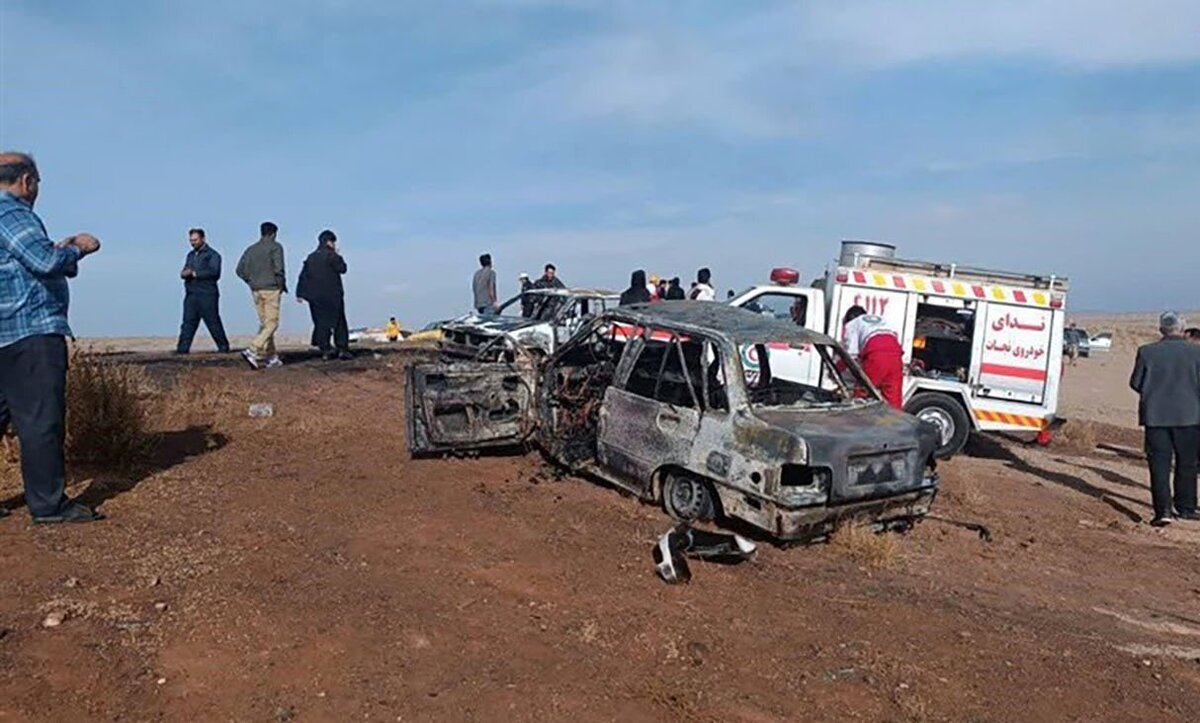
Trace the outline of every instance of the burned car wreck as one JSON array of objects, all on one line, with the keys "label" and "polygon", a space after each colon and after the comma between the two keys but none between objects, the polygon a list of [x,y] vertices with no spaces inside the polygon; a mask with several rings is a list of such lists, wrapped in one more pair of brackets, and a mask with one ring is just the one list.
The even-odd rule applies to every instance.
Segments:
[{"label": "burned car wreck", "polygon": [[502,304],[494,317],[475,314],[443,324],[439,347],[444,356],[495,361],[513,361],[518,354],[529,353],[548,355],[573,336],[586,321],[617,305],[620,294],[600,289],[551,289],[530,289]]},{"label": "burned car wreck", "polygon": [[[938,488],[932,468],[938,432],[930,425],[888,407],[845,352],[829,337],[734,307],[682,301],[618,308],[590,320],[550,357],[522,357],[512,362],[469,361],[416,364],[408,368],[408,442],[414,455],[533,445],[571,471],[603,480],[657,504],[678,520],[720,518],[740,521],[783,541],[827,535],[841,519],[863,520],[880,528],[907,526],[928,512]],[[798,384],[771,376],[771,354],[800,348],[817,351],[825,369],[820,386]]]}]

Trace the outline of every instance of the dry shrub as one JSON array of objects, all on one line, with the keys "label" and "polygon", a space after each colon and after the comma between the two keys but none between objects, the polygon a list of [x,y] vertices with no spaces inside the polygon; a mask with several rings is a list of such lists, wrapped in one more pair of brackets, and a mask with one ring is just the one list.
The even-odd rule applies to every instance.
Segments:
[{"label": "dry shrub", "polygon": [[896,535],[888,533],[878,533],[868,524],[857,521],[850,521],[839,526],[830,539],[830,545],[852,559],[873,569],[895,569],[900,565],[902,557],[899,543]]},{"label": "dry shrub", "polygon": [[241,397],[224,380],[207,375],[198,378],[194,373],[179,378],[156,392],[150,409],[150,413],[156,429],[177,428],[200,425],[211,426],[217,417],[238,413],[245,414],[246,410]]},{"label": "dry shrub", "polygon": [[952,463],[943,465],[939,470],[940,474],[939,487],[939,498],[955,504],[970,508],[977,508],[983,505],[987,499],[983,489],[983,484],[978,477]]},{"label": "dry shrub", "polygon": [[134,468],[149,462],[153,454],[157,439],[150,429],[150,399],[153,389],[142,368],[120,363],[104,363],[76,349],[72,355],[67,377],[67,430],[66,457],[71,463],[126,469]]},{"label": "dry shrub", "polygon": [[1089,455],[1094,452],[1099,441],[1099,437],[1096,424],[1085,420],[1070,420],[1054,434],[1051,445],[1053,449],[1070,454]]}]

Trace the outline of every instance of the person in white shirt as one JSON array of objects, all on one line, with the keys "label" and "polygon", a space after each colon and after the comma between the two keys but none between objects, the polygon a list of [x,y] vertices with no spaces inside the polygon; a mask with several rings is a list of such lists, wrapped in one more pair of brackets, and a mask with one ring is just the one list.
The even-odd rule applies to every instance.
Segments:
[{"label": "person in white shirt", "polygon": [[849,308],[844,318],[844,345],[848,354],[859,363],[867,377],[879,390],[885,401],[896,409],[903,409],[903,352],[897,333],[888,327],[881,317],[869,314],[860,305]]},{"label": "person in white shirt", "polygon": [[697,282],[693,287],[690,294],[690,299],[700,301],[716,301],[716,294],[715,290],[711,284],[711,271],[707,268],[702,268],[698,271],[697,278]]}]

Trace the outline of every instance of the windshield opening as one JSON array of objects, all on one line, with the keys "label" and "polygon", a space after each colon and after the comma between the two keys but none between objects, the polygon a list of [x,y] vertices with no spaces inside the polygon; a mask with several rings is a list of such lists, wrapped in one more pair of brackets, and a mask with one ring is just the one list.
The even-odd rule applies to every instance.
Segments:
[{"label": "windshield opening", "polygon": [[510,299],[499,307],[497,314],[502,317],[512,319],[530,319],[540,321],[552,321],[564,304],[569,303],[571,299],[558,295],[525,292]]},{"label": "windshield opening", "polygon": [[748,398],[753,408],[807,407],[847,406],[878,401],[877,394],[858,368],[840,347],[828,344],[791,342],[760,342],[740,345],[739,350],[744,372]]}]

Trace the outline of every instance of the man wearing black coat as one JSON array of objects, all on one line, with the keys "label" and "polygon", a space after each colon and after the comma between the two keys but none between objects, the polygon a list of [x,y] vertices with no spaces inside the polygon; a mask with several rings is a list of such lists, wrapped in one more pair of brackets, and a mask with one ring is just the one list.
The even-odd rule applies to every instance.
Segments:
[{"label": "man wearing black coat", "polygon": [[348,349],[349,343],[348,324],[346,320],[342,276],[347,270],[347,265],[337,249],[337,238],[331,230],[323,230],[318,237],[318,248],[307,257],[300,275],[297,290],[297,299],[309,304],[314,327],[313,342],[322,352],[324,360],[353,358]]},{"label": "man wearing black coat", "polygon": [[[1160,317],[1161,340],[1139,348],[1130,382],[1131,388],[1139,394],[1139,422],[1145,429],[1145,446],[1149,467],[1154,510],[1153,525],[1161,527],[1172,523],[1172,510],[1180,519],[1197,520],[1197,470],[1200,447],[1200,346],[1190,343],[1184,333],[1185,322],[1177,313],[1167,312]],[[1172,460],[1175,470],[1173,498],[1171,492]]]},{"label": "man wearing black coat", "polygon": [[205,232],[202,228],[191,228],[188,233],[191,250],[188,254],[181,274],[185,287],[183,319],[177,344],[177,353],[184,354],[189,352],[200,322],[204,322],[219,352],[228,354],[230,346],[219,312],[219,289],[218,284],[221,274],[222,259],[219,253],[207,244]]}]

